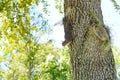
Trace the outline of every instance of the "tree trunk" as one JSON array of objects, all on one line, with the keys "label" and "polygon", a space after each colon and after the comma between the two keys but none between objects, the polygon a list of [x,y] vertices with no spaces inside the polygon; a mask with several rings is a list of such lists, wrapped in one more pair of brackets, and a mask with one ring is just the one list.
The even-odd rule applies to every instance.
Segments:
[{"label": "tree trunk", "polygon": [[[110,44],[111,44],[110,41],[109,31],[104,24],[103,19],[101,8],[101,0],[64,0],[64,8],[65,20],[63,20],[64,27],[65,31],[71,29],[72,29],[71,31],[72,36],[76,36],[74,38],[68,46],[70,50],[71,67],[72,71],[72,79],[75,80],[116,80],[116,72],[115,67],[114,56],[113,56]],[[65,32],[65,37],[70,34],[66,34],[71,32],[69,30],[69,32]]]}]

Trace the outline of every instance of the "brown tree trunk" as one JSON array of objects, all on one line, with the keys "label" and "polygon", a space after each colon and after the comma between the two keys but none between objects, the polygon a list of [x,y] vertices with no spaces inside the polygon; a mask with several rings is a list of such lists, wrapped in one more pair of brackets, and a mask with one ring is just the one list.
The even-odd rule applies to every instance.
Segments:
[{"label": "brown tree trunk", "polygon": [[[65,29],[71,29],[72,26],[72,30],[71,32],[73,36],[76,35],[74,39],[72,39],[72,42],[68,45],[70,50],[71,67],[72,71],[72,79],[75,80],[116,80],[116,73],[114,60],[110,44],[110,38],[108,29],[104,26],[102,13],[101,8],[101,0],[64,0],[64,10],[65,16],[64,25]],[[70,35],[65,32],[66,33],[65,36]]]}]

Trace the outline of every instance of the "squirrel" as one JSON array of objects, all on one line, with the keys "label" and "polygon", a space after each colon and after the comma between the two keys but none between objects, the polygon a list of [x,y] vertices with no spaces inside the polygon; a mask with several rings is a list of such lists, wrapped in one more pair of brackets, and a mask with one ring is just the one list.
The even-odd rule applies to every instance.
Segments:
[{"label": "squirrel", "polygon": [[64,46],[71,42],[76,36],[75,34],[75,37],[72,33],[73,29],[73,26],[71,22],[68,22],[67,16],[66,15],[63,19],[64,30],[65,34],[65,41],[62,42],[63,47]]}]

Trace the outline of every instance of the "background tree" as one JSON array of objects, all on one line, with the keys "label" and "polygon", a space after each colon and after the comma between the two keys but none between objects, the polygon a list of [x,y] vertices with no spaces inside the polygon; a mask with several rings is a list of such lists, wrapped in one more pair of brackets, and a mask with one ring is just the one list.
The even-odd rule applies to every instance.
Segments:
[{"label": "background tree", "polygon": [[[72,79],[75,80],[116,80],[116,75],[115,64],[111,48],[111,44],[110,40],[109,31],[107,27],[105,25],[103,21],[102,13],[101,8],[101,0],[83,0],[85,1],[79,0],[64,0],[64,12],[65,16],[63,22],[64,20],[64,27],[66,32],[65,36],[69,36],[73,37],[73,36],[77,35],[72,41],[70,45],[69,44],[70,53],[70,57],[72,72]],[[73,34],[69,35],[70,31]],[[67,31],[67,30],[69,30],[68,34]]]}]

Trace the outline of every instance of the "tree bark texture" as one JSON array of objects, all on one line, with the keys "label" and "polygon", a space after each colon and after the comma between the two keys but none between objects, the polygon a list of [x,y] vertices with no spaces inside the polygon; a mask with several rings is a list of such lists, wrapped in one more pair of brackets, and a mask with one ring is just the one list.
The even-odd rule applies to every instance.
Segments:
[{"label": "tree bark texture", "polygon": [[[104,24],[103,19],[101,8],[101,0],[64,0],[64,16],[65,20],[63,20],[64,28],[66,31],[68,28],[72,30],[71,31],[72,36],[76,36],[68,46],[70,50],[70,54],[72,74],[72,80],[116,80],[116,71],[115,67],[114,56],[113,56],[110,44],[111,44],[110,41],[109,31]],[[65,33],[66,36],[70,34]]]}]

